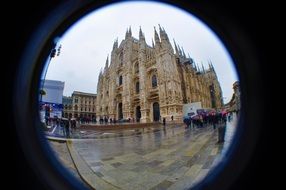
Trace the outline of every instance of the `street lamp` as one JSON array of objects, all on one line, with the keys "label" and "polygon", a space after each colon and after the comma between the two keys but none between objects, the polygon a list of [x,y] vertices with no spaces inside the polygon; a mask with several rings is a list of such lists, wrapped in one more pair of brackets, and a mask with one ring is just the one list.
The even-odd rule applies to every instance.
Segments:
[{"label": "street lamp", "polygon": [[[39,89],[40,99],[40,110],[45,112],[43,113],[41,112],[42,117],[44,114],[46,117],[46,110],[44,106],[43,108],[43,95],[46,95],[46,92],[44,90],[44,85],[48,68],[51,61],[55,56],[59,56],[60,55],[61,45],[58,46],[59,37],[54,42],[54,44],[51,50],[47,60],[44,67],[41,79],[40,90]],[[43,118],[42,120],[44,120]]]},{"label": "street lamp", "polygon": [[[48,58],[46,62],[45,66],[43,70],[43,74],[41,78],[41,83],[40,92],[39,92],[41,96],[40,99],[41,103],[42,101],[42,95],[44,95],[46,94],[44,90],[43,91],[44,85],[44,84],[48,68],[51,61],[55,56],[59,56],[61,51],[61,47],[63,46],[60,45],[58,46],[57,42],[60,40],[57,38],[54,43],[52,50],[51,50]],[[43,93],[44,91],[44,94]]]}]

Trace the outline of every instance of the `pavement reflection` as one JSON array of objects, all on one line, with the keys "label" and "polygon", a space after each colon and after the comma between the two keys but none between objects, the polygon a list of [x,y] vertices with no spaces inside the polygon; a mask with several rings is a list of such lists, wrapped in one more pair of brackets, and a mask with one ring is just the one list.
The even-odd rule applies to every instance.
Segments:
[{"label": "pavement reflection", "polygon": [[[187,128],[183,125],[171,125],[134,129],[101,131],[91,130],[85,130],[85,132],[78,130],[74,131],[67,143],[69,151],[81,178],[91,186],[97,189],[182,189],[189,188],[203,179],[214,166],[221,161],[225,154],[229,145],[232,141],[236,126],[236,118],[229,122],[227,122],[225,140],[222,144],[217,144],[218,136],[218,131],[211,126],[207,126],[200,128]],[[50,135],[49,138],[57,138],[57,136]]]}]

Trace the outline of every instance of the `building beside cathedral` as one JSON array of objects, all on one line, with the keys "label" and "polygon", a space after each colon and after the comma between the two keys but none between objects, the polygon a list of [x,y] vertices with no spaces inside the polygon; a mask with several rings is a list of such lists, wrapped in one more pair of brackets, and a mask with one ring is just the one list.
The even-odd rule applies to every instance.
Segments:
[{"label": "building beside cathedral", "polygon": [[233,83],[233,90],[234,90],[231,100],[223,107],[226,109],[231,112],[234,112],[239,113],[241,108],[241,94],[239,81],[237,81]]},{"label": "building beside cathedral", "polygon": [[96,117],[96,100],[97,96],[96,94],[83,92],[78,91],[74,91],[70,97],[63,96],[62,103],[63,101],[63,116],[67,118],[75,118],[79,119],[86,118],[84,119],[94,120]]},{"label": "building beside cathedral", "polygon": [[128,29],[124,40],[118,45],[118,40],[115,41],[112,50],[110,64],[108,56],[104,70],[100,72],[98,80],[97,91],[97,100],[96,109],[97,117],[105,117],[115,119],[126,119],[130,118],[142,122],[151,122],[158,121],[162,118],[166,118],[167,122],[173,116],[173,120],[182,121],[182,114],[183,104],[194,102],[200,102],[204,108],[221,108],[223,104],[222,99],[222,91],[213,66],[209,62],[209,68],[205,69],[204,67],[200,68],[196,65],[192,58],[186,56],[184,50],[177,45],[174,40],[174,50],[167,34],[164,29],[159,26],[159,36],[155,28],[154,33],[155,44],[152,40],[152,46],[147,45],[141,27],[139,33],[139,40],[132,36],[131,28]]}]

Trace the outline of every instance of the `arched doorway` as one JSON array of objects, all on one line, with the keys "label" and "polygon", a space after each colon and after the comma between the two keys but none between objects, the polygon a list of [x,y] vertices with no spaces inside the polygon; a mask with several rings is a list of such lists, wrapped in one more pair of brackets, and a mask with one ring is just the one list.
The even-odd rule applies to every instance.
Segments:
[{"label": "arched doorway", "polygon": [[140,122],[141,115],[141,111],[140,108],[141,110],[140,106],[137,106],[136,109],[136,122]]},{"label": "arched doorway", "polygon": [[118,106],[118,119],[123,119],[122,105],[122,103],[119,103]]},{"label": "arched doorway", "polygon": [[157,103],[156,101],[153,105],[153,121],[159,121],[160,117],[160,109],[158,101]]}]

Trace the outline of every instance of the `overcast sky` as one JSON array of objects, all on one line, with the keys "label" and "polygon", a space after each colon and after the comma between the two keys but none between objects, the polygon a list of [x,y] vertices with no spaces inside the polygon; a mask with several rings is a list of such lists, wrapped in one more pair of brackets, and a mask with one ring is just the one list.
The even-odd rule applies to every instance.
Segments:
[{"label": "overcast sky", "polygon": [[227,103],[231,98],[233,91],[232,84],[238,80],[232,60],[222,43],[218,38],[208,27],[195,17],[186,12],[174,7],[168,5],[151,2],[127,2],[123,3],[118,3],[98,10],[86,16],[76,23],[61,37],[59,42],[62,46],[60,55],[53,58],[50,64],[46,75],[46,79],[65,81],[64,96],[71,96],[73,91],[80,91],[92,93],[96,93],[98,76],[100,71],[104,66],[108,55],[110,56],[114,40],[118,37],[119,43],[125,38],[126,29],[131,26],[133,36],[138,39],[139,37],[139,27],[141,27],[146,39],[147,44],[151,45],[154,37],[154,26],[158,29],[158,23],[164,28],[173,44],[173,39],[184,49],[185,53],[190,55],[198,65],[203,64],[207,69],[208,65],[208,60],[211,60],[218,76],[223,92],[224,102]]}]

